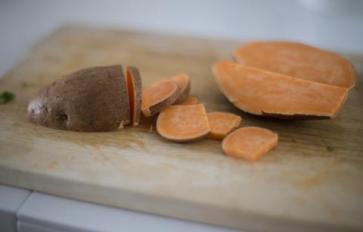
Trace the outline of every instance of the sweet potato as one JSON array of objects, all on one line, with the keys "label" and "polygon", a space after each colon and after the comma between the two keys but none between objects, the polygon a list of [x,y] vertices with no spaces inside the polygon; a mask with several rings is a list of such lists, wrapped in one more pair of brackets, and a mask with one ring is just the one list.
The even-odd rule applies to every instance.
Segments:
[{"label": "sweet potato", "polygon": [[193,141],[197,139],[201,138],[205,136],[209,133],[210,129],[206,112],[204,105],[200,104],[196,104],[194,105],[176,105],[170,106],[163,110],[158,116],[156,125],[157,131],[163,138],[173,141],[180,142]]},{"label": "sweet potato", "polygon": [[331,118],[335,116],[344,103],[347,96],[348,89],[306,80],[295,78],[285,75],[253,68],[227,61],[223,61],[216,63],[213,67],[213,72],[219,87],[222,92],[236,107],[242,110],[253,114],[274,117],[279,117],[294,118],[298,117]]},{"label": "sweet potato", "polygon": [[182,102],[188,97],[191,88],[190,79],[188,75],[184,73],[181,73],[169,78],[177,84],[178,88],[178,95],[177,99],[175,103],[177,104]]},{"label": "sweet potato", "polygon": [[261,156],[265,154],[277,145],[278,140],[278,136],[277,134],[266,129],[255,127],[244,127],[236,130],[226,136],[222,143],[222,148],[226,155],[238,158],[242,158],[249,161],[254,161],[258,160]]},{"label": "sweet potato", "polygon": [[106,131],[115,130],[122,126],[127,125],[130,121],[130,116],[129,99],[126,84],[121,64],[112,66],[98,67],[85,69],[72,73],[59,80],[54,82],[43,90],[38,97],[31,101],[28,106],[28,119],[32,122],[48,127],[78,131]]},{"label": "sweet potato", "polygon": [[354,86],[356,75],[352,65],[344,58],[335,53],[299,43],[278,41],[270,42],[264,42],[252,42],[242,46],[234,52],[234,57],[238,62],[247,66],[250,66],[287,75],[294,77],[342,87],[351,88]]},{"label": "sweet potato", "polygon": [[137,68],[132,66],[127,66],[126,69],[126,82],[127,84],[130,103],[130,112],[131,126],[135,126],[139,125],[141,110],[142,88],[142,82],[140,74]]},{"label": "sweet potato", "polygon": [[207,114],[209,123],[211,129],[208,135],[209,138],[219,140],[223,139],[228,133],[235,129],[239,127],[241,122],[241,117],[237,115],[231,113],[223,112],[211,112]]},{"label": "sweet potato", "polygon": [[158,114],[162,110],[168,106],[173,104],[177,100],[179,92],[178,93],[178,88],[177,84],[173,81],[169,80],[160,80],[149,87],[143,90],[142,95],[142,103],[141,110],[145,117],[149,117]]},{"label": "sweet potato", "polygon": [[189,105],[198,104],[200,103],[199,99],[195,96],[189,95],[185,100],[180,103],[180,105]]}]

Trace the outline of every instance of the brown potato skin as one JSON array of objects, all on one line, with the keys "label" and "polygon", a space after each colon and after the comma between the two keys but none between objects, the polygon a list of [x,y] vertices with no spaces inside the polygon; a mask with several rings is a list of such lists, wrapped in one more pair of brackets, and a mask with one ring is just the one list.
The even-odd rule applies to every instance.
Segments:
[{"label": "brown potato skin", "polygon": [[61,79],[54,82],[41,91],[40,95],[29,103],[28,108],[28,120],[34,123],[52,128],[77,131],[107,131],[116,130],[121,126],[128,124],[130,121],[130,109],[127,88],[124,76],[122,65],[112,65],[114,66],[94,67],[80,70],[70,74]]}]

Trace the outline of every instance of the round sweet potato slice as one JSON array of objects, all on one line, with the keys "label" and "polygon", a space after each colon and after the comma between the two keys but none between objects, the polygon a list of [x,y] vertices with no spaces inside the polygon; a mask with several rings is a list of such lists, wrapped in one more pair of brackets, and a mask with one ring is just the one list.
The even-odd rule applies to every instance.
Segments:
[{"label": "round sweet potato slice", "polygon": [[177,84],[178,88],[178,95],[177,99],[175,103],[177,104],[183,102],[188,96],[190,92],[191,87],[190,80],[189,76],[185,73],[181,73],[169,78]]},{"label": "round sweet potato slice", "polygon": [[254,161],[259,160],[261,156],[265,154],[277,145],[278,139],[278,135],[271,131],[263,128],[255,127],[244,127],[236,130],[226,136],[222,143],[222,148],[226,155],[238,158],[242,158],[249,161]]},{"label": "round sweet potato slice", "polygon": [[176,105],[170,106],[163,110],[158,116],[156,125],[157,131],[163,138],[173,141],[178,142],[182,142],[193,141],[197,139],[201,138],[205,136],[209,133],[210,129],[208,120],[206,112],[204,105],[200,104],[194,105]]},{"label": "round sweet potato slice", "polygon": [[343,57],[335,53],[300,43],[281,41],[259,41],[245,44],[239,48],[234,52],[234,58],[240,63],[245,65],[283,74],[298,78],[322,83],[347,88],[351,88],[355,85],[356,74],[352,65]]},{"label": "round sweet potato slice", "polygon": [[208,133],[208,138],[219,140],[223,139],[225,136],[233,130],[239,127],[241,123],[241,117],[237,115],[231,113],[223,112],[211,112],[207,114],[209,123],[211,129],[209,135]]},{"label": "round sweet potato slice", "polygon": [[173,104],[177,100],[178,94],[178,88],[177,84],[173,81],[169,80],[160,80],[149,87],[144,89],[142,93],[142,103],[141,110],[145,117],[149,117],[158,114],[162,110],[168,106]]},{"label": "round sweet potato slice", "polygon": [[142,90],[142,81],[141,76],[138,69],[136,67],[132,66],[127,66],[126,69],[126,76],[125,74],[127,84],[130,103],[130,112],[131,126],[135,126],[139,125],[141,112]]},{"label": "round sweet potato slice", "polygon": [[60,129],[79,131],[106,131],[115,130],[122,126],[127,125],[130,121],[130,115],[129,102],[126,83],[121,65],[113,65],[115,66],[96,67],[84,69],[70,74],[61,79],[54,82],[41,91],[40,95],[29,103],[28,108],[28,117],[29,121],[45,126]]}]

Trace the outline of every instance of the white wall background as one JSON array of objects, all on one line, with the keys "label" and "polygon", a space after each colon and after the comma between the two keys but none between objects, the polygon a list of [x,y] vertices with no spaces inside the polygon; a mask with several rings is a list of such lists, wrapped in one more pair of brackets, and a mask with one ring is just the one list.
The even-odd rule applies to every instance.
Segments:
[{"label": "white wall background", "polygon": [[239,40],[252,39],[288,39],[301,41],[326,48],[346,52],[363,53],[363,1],[355,0],[302,0],[298,1],[290,0],[197,0],[135,0],[131,1],[123,0],[100,1],[90,0],[80,0],[76,1],[64,0],[34,0],[24,1],[0,0],[0,74],[14,65],[19,58],[37,41],[52,30],[65,23],[82,23],[106,26],[133,28],[139,30],[156,31],[166,33],[235,39]]}]

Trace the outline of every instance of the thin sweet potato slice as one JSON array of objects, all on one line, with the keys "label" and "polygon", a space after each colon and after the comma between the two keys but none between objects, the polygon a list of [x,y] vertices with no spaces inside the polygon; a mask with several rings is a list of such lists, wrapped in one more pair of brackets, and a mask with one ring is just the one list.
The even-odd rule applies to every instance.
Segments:
[{"label": "thin sweet potato slice", "polygon": [[306,117],[311,118],[333,118],[341,108],[347,96],[348,89],[306,80],[295,78],[285,75],[253,68],[227,61],[220,61],[213,66],[213,72],[220,89],[233,105],[242,110],[253,114],[273,117],[292,118]]},{"label": "thin sweet potato slice", "polygon": [[259,160],[261,156],[265,154],[277,145],[278,139],[278,135],[271,131],[263,128],[255,127],[244,127],[236,130],[226,136],[222,143],[222,148],[226,155],[238,158],[242,158],[249,161],[254,161]]},{"label": "thin sweet potato slice", "polygon": [[211,129],[208,135],[209,138],[219,140],[223,139],[228,133],[235,129],[239,127],[241,123],[241,117],[237,115],[231,113],[223,112],[211,112],[207,114],[209,123]]},{"label": "thin sweet potato slice", "polygon": [[189,95],[185,100],[180,103],[180,105],[189,105],[198,104],[200,103],[199,99],[195,96],[191,95]]},{"label": "thin sweet potato slice", "polygon": [[141,110],[142,88],[142,82],[140,74],[137,68],[132,66],[127,66],[126,69],[126,76],[125,74],[129,97],[130,105],[130,112],[131,126],[135,126],[139,125]]},{"label": "thin sweet potato slice", "polygon": [[309,80],[341,87],[352,88],[355,83],[356,75],[352,65],[343,57],[335,53],[299,43],[277,41],[265,42],[262,41],[258,42],[253,42],[243,45],[234,52],[234,58],[240,63],[245,65],[283,74],[302,79]]},{"label": "thin sweet potato slice", "polygon": [[170,80],[160,80],[149,87],[143,90],[142,95],[142,103],[141,110],[145,117],[149,117],[158,114],[162,110],[175,102],[178,96],[178,88],[175,82]]},{"label": "thin sweet potato slice", "polygon": [[190,92],[191,87],[190,80],[189,76],[185,73],[181,73],[169,78],[177,84],[178,88],[178,96],[176,102],[177,104],[183,102],[188,96]]},{"label": "thin sweet potato slice", "polygon": [[170,106],[163,110],[159,115],[157,119],[156,127],[159,134],[166,139],[177,142],[182,142],[193,141],[197,139],[201,138],[205,136],[209,133],[210,129],[206,111],[204,105],[200,104],[194,105],[176,105]]}]

